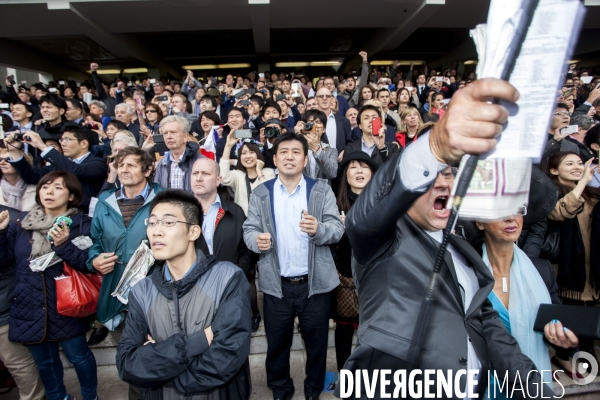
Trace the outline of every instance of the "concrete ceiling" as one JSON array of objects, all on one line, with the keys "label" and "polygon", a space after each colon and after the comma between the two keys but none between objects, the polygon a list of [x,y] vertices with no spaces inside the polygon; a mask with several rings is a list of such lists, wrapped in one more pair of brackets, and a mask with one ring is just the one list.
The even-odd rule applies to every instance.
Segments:
[{"label": "concrete ceiling", "polygon": [[[183,72],[181,65],[219,63],[250,63],[253,67],[283,61],[316,61],[339,60],[347,70],[358,63],[357,51],[368,50],[371,59],[425,60],[431,64],[475,58],[474,46],[470,42],[468,30],[486,20],[490,0],[269,0],[112,0],[108,1],[82,0],[63,1],[13,0],[0,0],[0,63],[51,72],[74,71],[85,72],[93,60],[108,68],[144,67],[177,76]],[[593,58],[600,54],[600,39],[596,21],[600,19],[600,7],[589,7],[582,34],[587,43],[580,48],[583,55]],[[40,66],[41,58],[48,61]]]}]

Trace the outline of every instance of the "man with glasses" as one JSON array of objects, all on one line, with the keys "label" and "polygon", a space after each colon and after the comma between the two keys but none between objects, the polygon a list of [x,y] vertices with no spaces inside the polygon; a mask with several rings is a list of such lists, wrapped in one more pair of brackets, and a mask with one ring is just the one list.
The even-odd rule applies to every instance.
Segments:
[{"label": "man with glasses", "polygon": [[577,144],[565,139],[571,134],[569,133],[564,133],[563,129],[569,126],[571,117],[570,118],[569,109],[567,105],[563,103],[557,103],[551,121],[550,127],[548,129],[548,139],[543,156],[544,159],[559,152],[573,152],[579,155],[579,150]]},{"label": "man with glasses", "polygon": [[[22,141],[17,141],[13,135],[6,137],[5,142],[10,152],[12,160],[11,164],[19,174],[26,184],[37,184],[40,179],[49,172],[60,170],[72,173],[78,177],[82,187],[83,197],[80,207],[87,214],[91,198],[97,196],[107,176],[108,167],[105,161],[101,158],[93,156],[90,152],[91,146],[98,144],[98,135],[89,129],[70,122],[64,125],[64,132],[60,140],[61,152],[46,144],[40,134],[32,131],[25,132]],[[47,162],[44,167],[32,167],[22,155],[21,148],[23,143],[39,150],[41,157]]]},{"label": "man with glasses", "polygon": [[211,399],[246,400],[250,395],[250,380],[248,358],[250,347],[250,327],[249,284],[242,270],[230,262],[220,262],[213,256],[206,256],[194,247],[202,232],[203,214],[201,206],[192,194],[182,190],[166,190],[157,194],[150,204],[149,216],[146,220],[148,237],[153,256],[157,260],[153,268],[153,273],[134,286],[129,295],[129,310],[123,333],[117,347],[117,367],[121,380],[142,389],[142,397],[162,398]]},{"label": "man with glasses", "polygon": [[326,135],[330,146],[337,149],[340,156],[347,144],[352,141],[351,138],[351,130],[349,121],[345,117],[345,112],[336,114],[332,111],[333,102],[332,100],[333,96],[331,91],[325,87],[318,90],[316,96],[318,109],[327,115]]},{"label": "man with glasses", "polygon": [[336,86],[334,81],[332,77],[327,77],[324,81],[324,87],[328,89],[332,95],[337,99],[338,105],[338,115],[344,116],[349,107],[348,102],[342,95],[337,92]]},{"label": "man with glasses", "polygon": [[[97,308],[97,320],[107,328],[98,329],[90,338],[91,344],[101,343],[110,329],[113,341],[118,342],[123,332],[124,322],[129,305],[121,303],[116,297],[111,295],[116,288],[131,257],[142,241],[147,239],[144,221],[149,215],[150,202],[163,189],[153,182],[154,169],[152,156],[145,151],[135,147],[127,147],[119,151],[113,163],[116,170],[121,187],[102,192],[96,205],[90,234],[93,244],[89,251],[87,266],[90,271],[102,273],[103,277]],[[130,387],[129,399],[139,399],[139,389]]]}]

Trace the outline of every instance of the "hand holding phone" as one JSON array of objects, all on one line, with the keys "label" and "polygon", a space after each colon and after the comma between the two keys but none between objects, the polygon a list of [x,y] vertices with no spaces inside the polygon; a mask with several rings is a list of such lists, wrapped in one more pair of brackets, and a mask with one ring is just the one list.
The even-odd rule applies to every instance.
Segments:
[{"label": "hand holding phone", "polygon": [[381,118],[377,117],[373,119],[372,124],[372,131],[371,133],[373,137],[377,137],[382,126],[381,122]]}]

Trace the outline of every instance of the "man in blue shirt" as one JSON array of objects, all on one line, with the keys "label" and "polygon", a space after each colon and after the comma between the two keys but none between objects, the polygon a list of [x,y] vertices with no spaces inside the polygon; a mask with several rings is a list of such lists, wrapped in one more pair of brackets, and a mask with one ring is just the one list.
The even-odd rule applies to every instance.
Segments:
[{"label": "man in blue shirt", "polygon": [[279,169],[279,178],[265,182],[254,190],[250,198],[247,220],[244,224],[244,240],[251,250],[260,254],[259,267],[259,282],[264,294],[264,317],[268,346],[266,361],[267,383],[273,391],[274,399],[291,399],[295,392],[290,373],[289,358],[293,335],[294,317],[298,315],[307,355],[304,391],[306,399],[318,399],[324,385],[327,346],[330,292],[340,283],[329,246],[340,241],[344,230],[333,193],[326,180],[316,180],[303,176],[302,172],[308,161],[308,144],[304,136],[293,133],[286,133],[278,137],[273,146],[275,166]]}]

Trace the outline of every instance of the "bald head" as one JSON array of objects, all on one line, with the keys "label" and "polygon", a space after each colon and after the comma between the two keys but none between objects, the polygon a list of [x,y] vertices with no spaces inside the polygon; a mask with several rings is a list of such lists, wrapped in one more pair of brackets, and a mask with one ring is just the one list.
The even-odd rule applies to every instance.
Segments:
[{"label": "bald head", "polygon": [[332,91],[325,87],[321,87],[317,92],[316,96],[318,109],[328,115],[330,114],[333,105],[332,98]]},{"label": "bald head", "polygon": [[192,191],[202,204],[205,201],[213,201],[217,193],[217,189],[221,182],[220,169],[219,164],[215,161],[209,158],[201,158],[195,162],[192,168],[191,181]]}]

